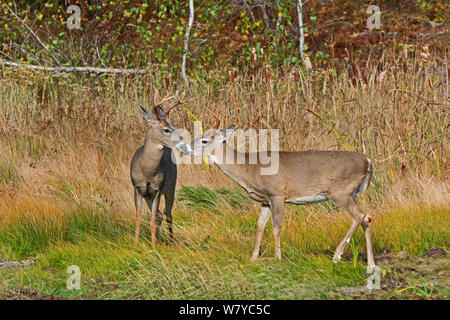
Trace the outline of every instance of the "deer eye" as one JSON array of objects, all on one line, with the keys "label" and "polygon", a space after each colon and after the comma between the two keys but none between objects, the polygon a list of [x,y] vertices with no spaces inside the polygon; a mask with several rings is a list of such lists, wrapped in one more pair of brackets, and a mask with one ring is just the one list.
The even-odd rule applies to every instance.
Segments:
[{"label": "deer eye", "polygon": [[201,142],[202,145],[205,145],[209,143],[209,140],[205,139],[202,139]]},{"label": "deer eye", "polygon": [[169,128],[165,128],[163,129],[164,133],[168,134],[172,132],[171,131]]}]

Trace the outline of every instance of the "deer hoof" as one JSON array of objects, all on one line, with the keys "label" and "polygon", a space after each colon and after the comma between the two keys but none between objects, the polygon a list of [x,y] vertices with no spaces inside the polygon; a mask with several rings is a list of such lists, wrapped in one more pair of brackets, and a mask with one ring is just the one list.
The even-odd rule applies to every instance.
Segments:
[{"label": "deer hoof", "polygon": [[253,262],[258,260],[259,259],[259,255],[257,255],[253,254],[250,259],[252,262],[253,260]]},{"label": "deer hoof", "polygon": [[342,253],[340,254],[335,254],[333,257],[333,258],[332,262],[336,264],[337,263],[341,260],[342,254]]}]

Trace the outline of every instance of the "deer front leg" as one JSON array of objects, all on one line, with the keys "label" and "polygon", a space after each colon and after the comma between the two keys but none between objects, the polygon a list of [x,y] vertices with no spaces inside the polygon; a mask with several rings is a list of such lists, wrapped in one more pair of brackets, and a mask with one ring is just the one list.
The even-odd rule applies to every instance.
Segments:
[{"label": "deer front leg", "polygon": [[251,260],[256,261],[254,260],[258,259],[259,255],[260,246],[264,230],[267,222],[271,215],[271,212],[270,207],[266,206],[268,205],[263,205],[260,211],[260,215],[258,220],[257,233],[255,245],[251,258]]},{"label": "deer front leg", "polygon": [[283,220],[284,210],[284,199],[282,198],[272,198],[271,201],[272,220],[274,239],[275,237],[275,258],[279,260],[281,260],[281,250],[280,246],[281,228]]},{"label": "deer front leg", "polygon": [[135,187],[134,191],[134,195],[136,214],[136,219],[135,238],[135,243],[139,242],[138,241],[140,231],[141,219],[142,201],[142,197],[136,189]]},{"label": "deer front leg", "polygon": [[174,199],[173,193],[165,196],[165,207],[166,205],[164,212],[167,218],[168,228],[169,232],[170,240],[172,243],[174,241],[173,230],[173,226],[172,210]]},{"label": "deer front leg", "polygon": [[159,209],[160,199],[160,194],[161,193],[157,192],[153,200],[151,205],[151,209],[152,213],[150,226],[151,232],[151,239],[153,244],[155,244],[157,240],[157,236],[159,231],[159,228],[161,224],[162,218],[163,217]]}]

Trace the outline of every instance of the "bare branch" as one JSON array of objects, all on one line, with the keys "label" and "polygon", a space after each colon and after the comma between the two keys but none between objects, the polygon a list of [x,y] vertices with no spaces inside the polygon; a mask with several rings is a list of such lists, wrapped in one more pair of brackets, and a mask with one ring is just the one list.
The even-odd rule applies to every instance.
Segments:
[{"label": "bare branch", "polygon": [[28,25],[19,17],[17,15],[6,3],[5,6],[5,7],[20,21],[30,32],[38,41],[45,50],[49,52],[52,57],[59,66],[61,66],[61,65],[57,58],[49,51],[47,47]]}]

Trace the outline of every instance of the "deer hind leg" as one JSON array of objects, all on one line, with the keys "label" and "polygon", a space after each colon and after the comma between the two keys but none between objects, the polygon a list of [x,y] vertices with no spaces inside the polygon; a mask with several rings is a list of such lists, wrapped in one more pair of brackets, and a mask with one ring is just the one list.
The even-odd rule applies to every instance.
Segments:
[{"label": "deer hind leg", "polygon": [[263,234],[266,224],[269,219],[271,215],[271,211],[269,206],[264,204],[263,204],[260,211],[260,215],[258,220],[257,233],[255,245],[251,258],[252,260],[256,260],[259,256],[259,254],[260,246]]},{"label": "deer hind leg", "polygon": [[343,252],[345,248],[348,244],[353,235],[359,226],[364,220],[365,216],[360,210],[356,204],[353,200],[351,196],[340,201],[334,201],[340,206],[346,209],[351,214],[352,218],[352,224],[350,228],[344,238],[339,244],[336,249],[335,254],[334,252],[333,262],[336,263],[341,259]]},{"label": "deer hind leg", "polygon": [[152,243],[155,244],[157,240],[157,237],[162,220],[163,216],[159,209],[160,199],[160,194],[158,191],[153,199],[147,199],[146,197],[147,204],[152,212],[150,226]]},{"label": "deer hind leg", "polygon": [[372,241],[371,236],[372,218],[368,216],[367,215],[361,224],[364,230],[366,243],[367,259],[368,266],[373,270],[375,267],[375,263],[373,253]]},{"label": "deer hind leg", "polygon": [[275,257],[279,260],[281,260],[281,250],[280,245],[281,229],[283,220],[284,210],[284,199],[282,198],[272,198],[270,203],[272,214],[272,219],[273,231],[275,242]]},{"label": "deer hind leg", "polygon": [[165,197],[165,208],[164,212],[167,218],[168,227],[170,239],[171,242],[175,241],[174,240],[173,231],[173,227],[172,210],[174,199],[174,198],[173,194],[166,194]]},{"label": "deer hind leg", "polygon": [[136,189],[135,187],[134,192],[134,197],[136,213],[136,219],[135,238],[135,242],[136,244],[139,238],[140,229],[141,221],[142,201],[142,197]]}]

